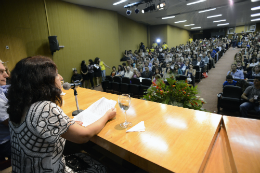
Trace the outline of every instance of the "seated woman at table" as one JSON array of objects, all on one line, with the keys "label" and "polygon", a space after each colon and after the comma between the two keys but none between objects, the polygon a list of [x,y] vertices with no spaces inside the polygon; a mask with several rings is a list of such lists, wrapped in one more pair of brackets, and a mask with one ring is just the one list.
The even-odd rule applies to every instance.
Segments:
[{"label": "seated woman at table", "polygon": [[[63,101],[61,96],[62,90],[61,82],[62,78],[58,73],[55,63],[49,58],[41,56],[35,56],[23,59],[17,63],[11,74],[12,75],[11,82],[12,84],[7,95],[8,101],[8,107],[7,111],[10,117],[9,125],[11,137],[12,155],[12,171],[25,173],[29,172],[33,172],[37,173],[44,172],[69,172],[70,168],[67,167],[62,153],[65,145],[66,139],[75,143],[84,143],[88,142],[90,138],[100,132],[105,125],[107,121],[115,117],[116,113],[115,109],[108,110],[101,119],[86,127],[81,126],[83,122],[76,122],[67,116],[60,107]],[[105,170],[103,166],[99,164],[95,165],[87,170],[96,172]],[[95,161],[89,157],[90,160]]]}]

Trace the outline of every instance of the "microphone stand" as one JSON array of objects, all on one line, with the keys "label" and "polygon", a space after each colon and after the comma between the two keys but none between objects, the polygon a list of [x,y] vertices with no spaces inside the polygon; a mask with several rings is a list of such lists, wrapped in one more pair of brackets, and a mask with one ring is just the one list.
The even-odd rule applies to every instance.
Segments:
[{"label": "microphone stand", "polygon": [[73,84],[75,85],[71,88],[74,89],[74,93],[76,104],[77,110],[76,110],[72,112],[72,116],[76,116],[77,115],[84,110],[79,109],[78,101],[77,96],[78,95],[75,84]]}]

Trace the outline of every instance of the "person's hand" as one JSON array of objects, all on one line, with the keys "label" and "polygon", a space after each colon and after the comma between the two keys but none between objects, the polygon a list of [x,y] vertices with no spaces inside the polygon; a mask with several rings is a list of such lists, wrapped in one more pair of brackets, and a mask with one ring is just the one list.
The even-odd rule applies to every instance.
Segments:
[{"label": "person's hand", "polygon": [[75,121],[78,125],[82,126],[83,124],[83,122],[79,121]]},{"label": "person's hand", "polygon": [[253,103],[254,101],[254,99],[252,98],[248,100],[250,101],[249,102]]},{"label": "person's hand", "polygon": [[109,120],[114,118],[116,115],[116,108],[112,108],[110,109],[106,112],[106,116],[107,115]]}]

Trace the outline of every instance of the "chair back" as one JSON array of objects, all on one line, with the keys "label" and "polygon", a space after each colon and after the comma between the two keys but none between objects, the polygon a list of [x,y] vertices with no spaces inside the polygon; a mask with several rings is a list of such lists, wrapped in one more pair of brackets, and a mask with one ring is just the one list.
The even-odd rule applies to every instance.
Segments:
[{"label": "chair back", "polygon": [[142,80],[142,85],[149,86],[151,86],[152,82],[151,79],[145,79],[147,78],[143,79]]},{"label": "chair back", "polygon": [[183,75],[178,75],[180,76],[176,76],[176,80],[184,80],[184,82],[187,78],[187,76]]},{"label": "chair back", "polygon": [[123,77],[122,79],[122,83],[125,83],[130,84],[130,78],[126,77]]},{"label": "chair back", "polygon": [[120,78],[122,77],[117,76],[113,77],[113,81],[119,83],[121,83],[122,79]]},{"label": "chair back", "polygon": [[104,79],[112,82],[113,80],[114,79],[110,76],[106,76],[106,79]]},{"label": "chair back", "polygon": [[223,95],[221,96],[226,97],[235,98],[240,99],[242,94],[242,88],[238,86],[226,85],[228,86],[225,86],[223,90]]},{"label": "chair back", "polygon": [[246,70],[247,72],[252,71],[252,68],[254,67],[248,67]]},{"label": "chair back", "polygon": [[194,68],[193,69],[197,70],[195,71],[200,71],[200,67],[196,65],[192,67]]},{"label": "chair back", "polygon": [[140,79],[138,78],[132,78],[131,81],[132,84],[135,84],[140,85]]}]

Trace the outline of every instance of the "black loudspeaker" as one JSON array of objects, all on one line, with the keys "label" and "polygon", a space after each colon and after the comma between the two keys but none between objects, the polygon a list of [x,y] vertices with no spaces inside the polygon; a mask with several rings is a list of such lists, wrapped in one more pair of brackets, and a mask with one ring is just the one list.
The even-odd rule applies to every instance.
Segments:
[{"label": "black loudspeaker", "polygon": [[52,53],[58,51],[56,50],[61,50],[59,48],[59,44],[57,38],[57,36],[49,36],[48,39],[49,39],[50,49]]}]

